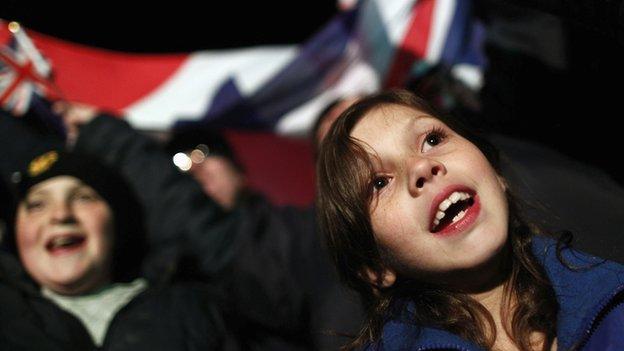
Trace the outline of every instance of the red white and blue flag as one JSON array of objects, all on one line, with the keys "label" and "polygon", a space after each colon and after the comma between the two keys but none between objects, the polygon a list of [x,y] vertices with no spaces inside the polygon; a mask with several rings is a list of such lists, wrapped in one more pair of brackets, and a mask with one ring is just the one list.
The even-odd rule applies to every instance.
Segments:
[{"label": "red white and blue flag", "polygon": [[[168,130],[176,124],[201,121],[216,125],[236,128],[270,130],[289,135],[303,134],[309,129],[317,113],[329,102],[339,96],[372,92],[382,87],[403,85],[409,77],[414,77],[436,64],[443,63],[449,66],[472,67],[478,83],[478,70],[483,63],[470,45],[474,31],[469,0],[371,0],[358,2],[350,9],[340,13],[305,44],[298,46],[269,46],[168,55],[150,54],[129,54],[86,47],[35,33],[30,33],[37,47],[52,63],[56,84],[67,99],[87,103],[122,112],[136,128],[150,130]],[[44,87],[46,73],[34,71],[23,57],[5,54],[6,46],[1,55],[14,62],[4,66],[2,82],[5,89],[21,77],[27,76],[28,86],[35,88]],[[23,106],[27,100],[24,93],[14,95],[22,97],[12,106]],[[0,40],[10,37],[4,28]]]},{"label": "red white and blue flag", "polygon": [[[253,47],[228,50],[202,51],[185,54],[132,54],[87,47],[29,31],[32,41],[49,62],[54,73],[54,84],[66,100],[86,103],[121,113],[136,128],[144,130],[165,131],[181,125],[198,123],[231,129],[263,131],[291,136],[306,136],[319,112],[336,98],[373,92],[383,87],[400,86],[424,73],[434,65],[443,65],[477,89],[483,61],[479,46],[483,33],[472,17],[471,0],[361,0],[356,2],[345,1],[344,9],[303,45]],[[18,64],[5,63],[0,80],[5,92],[21,77],[25,77],[31,92],[45,93],[46,72],[35,72],[19,56],[9,58]],[[21,109],[28,103],[27,90],[19,93],[14,89],[10,104],[4,107]],[[8,44],[13,38],[4,24],[0,30],[0,43]]]}]

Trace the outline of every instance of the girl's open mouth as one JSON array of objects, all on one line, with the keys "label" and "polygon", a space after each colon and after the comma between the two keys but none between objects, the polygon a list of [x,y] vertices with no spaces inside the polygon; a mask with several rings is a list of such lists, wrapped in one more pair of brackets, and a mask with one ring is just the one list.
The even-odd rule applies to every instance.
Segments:
[{"label": "girl's open mouth", "polygon": [[435,198],[434,202],[437,206],[432,207],[432,212],[429,229],[431,233],[438,234],[450,234],[464,229],[474,222],[480,210],[480,206],[476,192],[469,188],[453,186],[447,189]]}]

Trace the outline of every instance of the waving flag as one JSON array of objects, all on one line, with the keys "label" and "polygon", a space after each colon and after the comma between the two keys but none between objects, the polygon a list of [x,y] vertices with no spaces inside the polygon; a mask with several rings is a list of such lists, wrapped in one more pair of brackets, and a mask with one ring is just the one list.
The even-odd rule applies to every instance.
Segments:
[{"label": "waving flag", "polygon": [[[86,103],[121,113],[135,127],[142,130],[165,131],[179,126],[198,123],[238,130],[244,129],[293,136],[306,136],[317,114],[336,98],[373,92],[383,87],[401,86],[425,73],[432,67],[442,65],[471,78],[473,86],[477,87],[483,62],[479,45],[482,33],[472,17],[470,0],[362,0],[345,2],[344,9],[305,43],[299,45],[254,47],[229,50],[202,51],[185,54],[132,54],[99,49],[71,43],[41,34],[30,32],[33,42],[51,63],[54,73],[54,83],[67,100]],[[19,58],[12,58],[21,74],[0,77],[5,90],[17,79],[26,76],[32,89],[45,82],[45,74],[33,70]],[[309,156],[295,166],[313,173]],[[4,26],[0,33],[0,44],[10,42],[10,35]],[[247,154],[250,149],[238,146],[234,143],[242,158],[255,162]],[[308,191],[309,200],[313,196],[312,175],[304,186]],[[23,97],[15,106],[23,107],[28,101]],[[273,152],[275,158],[287,159],[286,155]],[[241,143],[250,141],[242,136]]]},{"label": "waving flag", "polygon": [[[53,64],[56,83],[67,98],[122,112],[136,128],[150,130],[166,130],[178,123],[200,122],[236,128],[270,130],[289,135],[302,135],[312,125],[314,116],[329,102],[339,96],[372,92],[384,86],[401,86],[410,77],[416,76],[435,64],[444,63],[450,66],[469,63],[478,68],[483,62],[473,57],[466,60],[473,27],[469,0],[372,0],[359,2],[351,9],[340,13],[305,44],[300,46],[275,46],[199,52],[175,55],[143,54],[128,54],[91,48],[66,42],[40,34],[32,34],[35,43]],[[34,78],[46,76],[28,69],[22,62],[20,73],[36,85],[42,81]]]}]

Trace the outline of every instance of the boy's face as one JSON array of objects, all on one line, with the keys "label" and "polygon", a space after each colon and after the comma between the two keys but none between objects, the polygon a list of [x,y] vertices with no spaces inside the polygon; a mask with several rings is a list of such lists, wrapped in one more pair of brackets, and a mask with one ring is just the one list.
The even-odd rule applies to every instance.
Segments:
[{"label": "boy's face", "polygon": [[22,262],[28,272],[37,283],[60,294],[73,295],[89,292],[109,282],[111,278],[111,262],[113,242],[113,215],[110,207],[95,190],[78,179],[70,176],[57,176],[33,186],[19,205],[16,220],[16,244]]}]

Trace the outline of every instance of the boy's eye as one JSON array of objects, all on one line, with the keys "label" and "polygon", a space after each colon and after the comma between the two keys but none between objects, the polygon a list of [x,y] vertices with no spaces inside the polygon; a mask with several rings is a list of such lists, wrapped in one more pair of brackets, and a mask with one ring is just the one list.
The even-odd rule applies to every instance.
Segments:
[{"label": "boy's eye", "polygon": [[40,209],[41,209],[45,206],[45,202],[42,200],[27,200],[25,203],[25,207],[27,211],[34,211]]},{"label": "boy's eye", "polygon": [[99,199],[98,196],[89,192],[78,192],[74,197],[75,200],[82,201],[94,201]]},{"label": "boy's eye", "polygon": [[376,177],[373,181],[372,183],[375,190],[379,190],[385,187],[389,182],[387,177]]},{"label": "boy's eye", "polygon": [[82,201],[95,201],[100,199],[100,198],[97,193],[94,192],[89,189],[80,189],[72,195],[73,200]]}]

